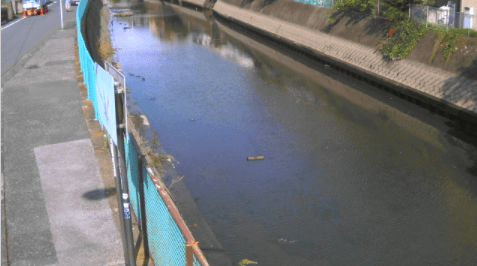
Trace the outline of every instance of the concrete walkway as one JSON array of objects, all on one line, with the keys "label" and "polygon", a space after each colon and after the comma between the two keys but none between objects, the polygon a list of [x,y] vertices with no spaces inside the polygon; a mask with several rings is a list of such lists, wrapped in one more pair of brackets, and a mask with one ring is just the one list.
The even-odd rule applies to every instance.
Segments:
[{"label": "concrete walkway", "polygon": [[[6,218],[6,238],[2,240],[2,266],[7,258],[10,266],[77,265],[124,265],[124,261],[121,237],[112,211],[108,193],[103,181],[95,152],[99,148],[94,146],[84,118],[82,109],[86,107],[81,97],[75,72],[75,53],[74,42],[76,31],[74,26],[54,33],[50,39],[40,45],[23,68],[16,73],[2,88],[2,175],[4,180],[5,212],[1,219]],[[5,239],[8,258],[4,257],[4,243]],[[67,23],[74,23],[74,16],[69,16]]]}]

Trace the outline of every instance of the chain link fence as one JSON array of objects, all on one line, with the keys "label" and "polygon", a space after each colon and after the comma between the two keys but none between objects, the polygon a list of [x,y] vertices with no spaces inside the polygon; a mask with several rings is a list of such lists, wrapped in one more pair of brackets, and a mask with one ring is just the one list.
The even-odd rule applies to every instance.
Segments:
[{"label": "chain link fence", "polygon": [[431,27],[440,30],[446,31],[450,28],[460,28],[469,29],[469,36],[470,34],[470,30],[477,30],[477,16],[459,12],[455,12],[455,8],[438,8],[427,6],[415,5],[411,5],[410,16],[411,19],[427,27]]}]

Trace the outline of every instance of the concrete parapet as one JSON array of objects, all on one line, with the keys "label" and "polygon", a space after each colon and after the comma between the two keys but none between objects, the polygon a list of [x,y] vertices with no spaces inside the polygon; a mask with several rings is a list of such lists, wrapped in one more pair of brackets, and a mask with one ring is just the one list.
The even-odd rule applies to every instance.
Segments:
[{"label": "concrete parapet", "polygon": [[477,101],[468,99],[469,95],[461,92],[476,90],[477,81],[460,75],[414,61],[405,59],[397,61],[387,61],[371,47],[347,40],[306,27],[232,5],[219,0],[214,6],[213,10],[217,14],[228,19],[239,23],[247,27],[267,33],[273,37],[305,50],[312,51],[333,61],[341,63],[359,71],[364,71],[378,80],[382,80],[402,87],[411,95],[425,96],[432,100],[442,102],[459,111],[464,111],[477,118]]}]

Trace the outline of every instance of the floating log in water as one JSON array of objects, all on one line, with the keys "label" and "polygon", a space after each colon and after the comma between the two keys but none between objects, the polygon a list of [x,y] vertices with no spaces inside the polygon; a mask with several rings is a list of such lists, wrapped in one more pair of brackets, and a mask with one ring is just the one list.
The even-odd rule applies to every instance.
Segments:
[{"label": "floating log in water", "polygon": [[114,11],[113,16],[120,17],[124,17],[133,16],[133,12],[115,12]]},{"label": "floating log in water", "polygon": [[251,161],[262,160],[264,159],[264,156],[249,156],[248,158],[247,156],[247,161]]}]

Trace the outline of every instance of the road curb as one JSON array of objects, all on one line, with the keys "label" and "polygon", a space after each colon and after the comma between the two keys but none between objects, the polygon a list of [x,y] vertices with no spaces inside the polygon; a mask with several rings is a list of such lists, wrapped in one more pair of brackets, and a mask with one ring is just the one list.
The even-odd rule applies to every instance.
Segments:
[{"label": "road curb", "polygon": [[[4,188],[4,175],[2,171],[1,176],[1,247],[1,265],[5,265],[5,266],[9,265],[8,260],[8,252],[6,240],[6,224],[5,209]],[[3,143],[2,145],[2,154],[3,152]]]}]

